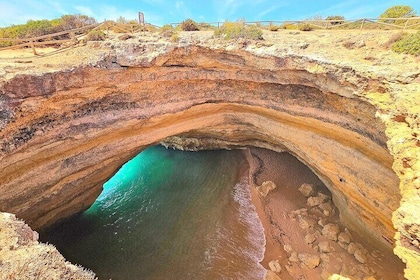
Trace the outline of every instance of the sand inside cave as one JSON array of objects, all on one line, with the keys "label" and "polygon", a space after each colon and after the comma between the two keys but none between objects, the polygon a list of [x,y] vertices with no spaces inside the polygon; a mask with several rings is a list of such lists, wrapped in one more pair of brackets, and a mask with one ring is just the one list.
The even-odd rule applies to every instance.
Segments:
[{"label": "sand inside cave", "polygon": [[[333,209],[327,217],[319,206],[308,207],[306,197],[299,191],[299,187],[305,183],[313,185],[316,191],[312,196],[316,196],[318,192],[332,196],[329,191],[315,174],[306,166],[289,153],[278,153],[258,148],[250,148],[245,152],[249,165],[249,179],[251,187],[252,199],[265,230],[266,242],[266,250],[262,265],[268,270],[267,279],[329,279],[329,277],[340,275],[352,279],[404,279],[403,274],[404,264],[389,250],[382,248],[375,248],[355,232],[348,231],[345,226],[340,223],[338,209],[331,203]],[[273,181],[277,187],[264,198],[255,187],[260,185],[265,181]],[[281,267],[281,271],[276,273],[270,272],[270,262],[277,260]],[[322,229],[327,224],[337,225],[340,231],[336,234],[338,240],[334,240],[335,230]],[[350,237],[350,242],[345,241],[346,237]],[[340,233],[345,233],[339,238]]]}]

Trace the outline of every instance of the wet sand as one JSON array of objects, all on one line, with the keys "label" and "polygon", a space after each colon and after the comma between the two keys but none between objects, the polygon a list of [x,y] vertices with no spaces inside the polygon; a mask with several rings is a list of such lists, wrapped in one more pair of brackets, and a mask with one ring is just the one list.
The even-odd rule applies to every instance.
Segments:
[{"label": "wet sand", "polygon": [[[249,148],[244,152],[249,166],[249,183],[251,187],[252,200],[265,230],[266,242],[265,255],[261,264],[269,271],[269,261],[278,260],[281,267],[281,272],[266,279],[327,279],[334,275],[340,275],[354,279],[363,279],[367,277],[376,277],[370,279],[402,279],[403,265],[391,252],[378,251],[367,244],[362,245],[363,239],[355,233],[350,233],[340,222],[337,208],[330,202],[333,207],[331,214],[327,216],[317,207],[308,207],[306,197],[299,191],[299,187],[305,183],[313,185],[317,191],[327,195],[331,198],[331,194],[325,186],[311,170],[293,156],[287,153],[277,153],[263,149],[255,148]],[[341,232],[349,233],[352,245],[357,245],[361,253],[367,259],[362,263],[356,259],[353,252],[349,253],[349,243],[335,241],[328,238],[322,233],[323,225],[329,223],[339,226]],[[261,185],[265,181],[272,181],[278,187],[265,197],[261,196],[256,187]],[[319,259],[319,264],[315,266],[304,258],[311,256]]]}]

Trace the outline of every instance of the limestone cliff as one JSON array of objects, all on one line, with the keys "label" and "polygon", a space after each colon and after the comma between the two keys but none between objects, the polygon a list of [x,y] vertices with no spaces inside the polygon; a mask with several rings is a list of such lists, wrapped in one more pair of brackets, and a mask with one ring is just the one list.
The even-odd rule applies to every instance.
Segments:
[{"label": "limestone cliff", "polygon": [[[336,57],[311,53],[311,49],[297,47],[295,52],[291,43],[286,51],[272,38],[273,43],[264,45],[252,44],[246,47],[217,46],[210,39],[206,43],[188,42],[176,45],[165,42],[107,42],[90,46],[95,52],[93,61],[73,63],[71,68],[57,65],[35,71],[10,71],[5,74],[0,85],[1,120],[0,125],[0,210],[14,213],[36,229],[87,208],[101,192],[102,185],[126,162],[147,146],[164,141],[169,144],[185,146],[187,140],[190,148],[257,146],[275,150],[287,150],[311,168],[330,190],[343,220],[352,229],[392,247],[395,233],[398,245],[395,251],[407,264],[406,278],[419,279],[420,206],[419,115],[420,100],[419,69],[414,66],[409,71],[372,64],[372,59],[352,60],[351,54],[345,63]],[[397,59],[411,59],[401,56]]]}]

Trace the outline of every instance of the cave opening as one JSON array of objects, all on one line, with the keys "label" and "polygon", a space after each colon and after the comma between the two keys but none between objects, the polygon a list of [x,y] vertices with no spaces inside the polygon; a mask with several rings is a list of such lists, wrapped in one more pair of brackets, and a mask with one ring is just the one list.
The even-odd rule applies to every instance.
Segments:
[{"label": "cave opening", "polygon": [[[101,194],[89,209],[51,226],[41,232],[42,241],[54,244],[69,261],[91,269],[102,279],[212,279],[217,278],[248,279],[262,279],[275,260],[280,261],[280,266],[286,268],[282,275],[286,279],[293,279],[303,274],[316,280],[323,273],[363,277],[367,275],[388,273],[397,277],[403,268],[398,259],[382,260],[390,254],[369,245],[356,233],[350,233],[344,224],[340,222],[339,211],[332,200],[332,194],[312,170],[289,153],[250,147],[239,150],[219,150],[192,152],[169,149],[162,146],[154,146],[145,150],[128,162],[105,184]],[[261,186],[268,181],[273,182],[277,187],[266,195],[261,194]],[[396,265],[380,269],[377,264],[379,260]],[[318,256],[319,262],[315,259],[309,264],[303,256]],[[349,246],[360,251],[359,256],[350,250]]]}]

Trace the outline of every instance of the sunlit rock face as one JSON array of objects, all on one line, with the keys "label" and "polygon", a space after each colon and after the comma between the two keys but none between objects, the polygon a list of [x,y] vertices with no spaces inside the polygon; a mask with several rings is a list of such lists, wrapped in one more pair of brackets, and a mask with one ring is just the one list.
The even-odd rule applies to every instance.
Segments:
[{"label": "sunlit rock face", "polygon": [[[2,116],[0,139],[0,210],[14,213],[36,229],[78,212],[90,206],[102,190],[102,186],[122,165],[148,146],[160,142],[180,148],[190,149],[231,148],[250,146],[262,147],[277,151],[289,151],[313,170],[331,191],[344,223],[350,228],[391,247],[395,233],[391,217],[400,204],[399,180],[392,168],[394,160],[387,147],[386,128],[392,124],[375,117],[382,105],[375,101],[375,93],[387,95],[388,89],[381,80],[366,77],[352,69],[305,57],[256,55],[249,52],[217,50],[194,46],[177,48],[169,48],[162,54],[152,59],[127,59],[135,54],[127,50],[95,65],[45,74],[15,76],[1,84],[2,98],[1,102]],[[413,237],[406,231],[400,231],[409,241],[419,237],[416,231]],[[397,217],[398,231],[405,224]]]}]

